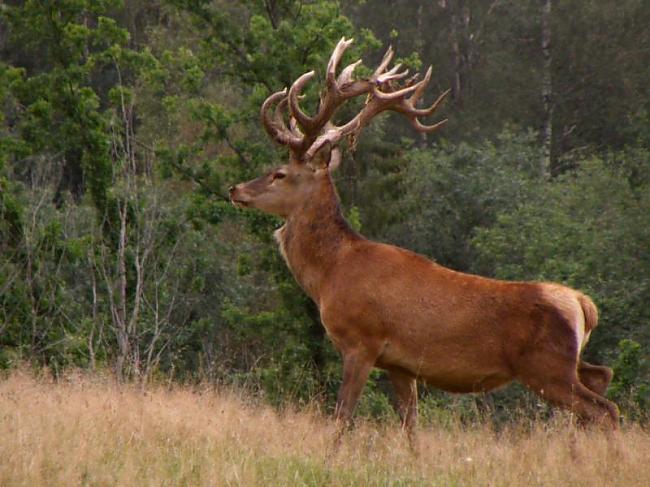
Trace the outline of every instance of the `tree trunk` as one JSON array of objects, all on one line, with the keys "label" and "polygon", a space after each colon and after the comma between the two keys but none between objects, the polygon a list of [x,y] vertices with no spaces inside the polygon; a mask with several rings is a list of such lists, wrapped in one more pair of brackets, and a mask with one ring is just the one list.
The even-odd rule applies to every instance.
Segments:
[{"label": "tree trunk", "polygon": [[[424,46],[424,39],[426,38],[426,34],[424,30],[423,23],[424,14],[423,9],[423,3],[420,3],[417,8],[416,21],[417,36],[416,41],[416,48],[417,52],[422,53]],[[420,143],[420,147],[424,149],[427,147],[428,138],[428,134],[425,132],[419,132]],[[420,104],[422,103],[420,100]]]},{"label": "tree trunk", "polygon": [[462,30],[460,26],[461,20],[460,10],[462,9],[462,5],[454,5],[453,2],[446,2],[450,15],[450,39],[453,71],[451,83],[452,97],[455,102],[459,105],[461,104],[463,89],[463,78],[462,74],[463,66],[463,58],[461,48],[461,43],[460,36]]},{"label": "tree trunk", "polygon": [[82,151],[76,148],[65,151],[63,162],[63,166],[61,178],[58,183],[53,199],[53,202],[56,208],[61,208],[63,204],[66,192],[70,192],[74,200],[77,205],[81,200],[84,190],[84,174],[81,162],[82,156]]},{"label": "tree trunk", "polygon": [[[449,25],[449,40],[451,48],[451,62],[453,69],[451,77],[451,95],[456,105],[461,105],[470,84],[470,72],[478,56],[476,40],[480,34],[480,30],[472,31],[472,12],[469,5],[463,0],[439,0],[439,4],[447,13]],[[489,15],[498,0],[496,0],[485,15]]]},{"label": "tree trunk", "polygon": [[543,178],[550,178],[552,165],[553,119],[554,103],[553,96],[552,75],[551,24],[552,0],[542,0],[542,34],[541,45],[543,62],[542,71],[542,95],[544,115],[542,134],[543,153],[540,165],[540,172]]},{"label": "tree trunk", "polygon": [[127,279],[126,266],[127,218],[127,203],[125,199],[122,203],[119,209],[120,215],[120,233],[119,238],[117,270],[118,276],[118,297],[117,308],[114,313],[116,318],[118,343],[119,349],[116,364],[116,376],[121,383],[125,378],[125,367],[130,355],[130,350],[129,335],[127,327]]}]

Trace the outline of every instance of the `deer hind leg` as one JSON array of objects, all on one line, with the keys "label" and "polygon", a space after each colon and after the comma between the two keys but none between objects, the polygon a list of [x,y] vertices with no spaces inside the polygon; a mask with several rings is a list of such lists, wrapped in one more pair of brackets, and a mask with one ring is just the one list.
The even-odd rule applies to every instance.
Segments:
[{"label": "deer hind leg", "polygon": [[578,373],[580,381],[590,390],[602,396],[604,396],[613,376],[613,372],[609,367],[593,365],[581,360],[578,365]]},{"label": "deer hind leg", "polygon": [[401,419],[402,425],[402,429],[406,432],[411,450],[417,454],[419,450],[415,434],[415,429],[417,421],[417,383],[415,377],[410,373],[397,369],[392,369],[388,371],[389,378],[395,391],[396,397],[396,409]]},{"label": "deer hind leg", "polygon": [[605,426],[609,424],[612,429],[616,429],[619,422],[619,415],[617,406],[601,395],[585,386],[579,379],[575,366],[568,363],[561,374],[542,371],[538,374],[530,375],[521,378],[522,383],[546,400],[555,405],[566,408],[574,412],[583,423],[591,423]]}]

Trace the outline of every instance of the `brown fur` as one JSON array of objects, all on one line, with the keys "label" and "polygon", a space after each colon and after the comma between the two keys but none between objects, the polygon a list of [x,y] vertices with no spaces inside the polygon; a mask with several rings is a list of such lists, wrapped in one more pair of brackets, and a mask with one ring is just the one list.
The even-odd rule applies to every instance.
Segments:
[{"label": "brown fur", "polygon": [[[315,72],[304,73],[290,88],[270,95],[261,107],[261,121],[270,137],[289,148],[291,162],[255,180],[230,188],[233,204],[256,208],[283,217],[287,223],[275,233],[281,252],[296,279],[319,308],[324,328],[343,358],[343,381],[337,401],[336,417],[347,424],[373,366],[387,370],[396,392],[398,410],[411,440],[417,412],[416,378],[450,392],[489,391],[516,379],[551,402],[571,409],[586,421],[609,424],[614,429],[618,423],[618,408],[602,396],[611,380],[611,369],[580,362],[579,356],[597,322],[597,307],[582,293],[558,284],[499,281],[449,270],[407,250],[367,240],[351,230],[341,215],[338,198],[328,171],[342,160],[337,145],[344,137],[352,137],[353,146],[361,128],[380,112],[392,110],[406,117],[418,132],[432,133],[445,125],[445,119],[432,125],[423,125],[418,118],[434,114],[448,91],[427,108],[417,108],[431,76],[431,67],[420,82],[395,67],[387,70],[394,52],[390,48],[369,79],[354,80],[355,62],[337,74],[337,64],[352,40],[340,39],[326,68],[327,85],[315,116],[306,115],[299,106],[300,93]],[[331,117],[345,100],[358,96],[366,96],[364,106],[356,116],[340,127],[332,123]],[[289,125],[285,124],[283,109],[288,107]],[[269,110],[277,103],[273,117]]]},{"label": "brown fur", "polygon": [[[233,201],[265,210],[284,204],[279,212],[287,223],[275,234],[286,261],[296,279],[318,306],[327,333],[344,359],[344,376],[337,404],[336,417],[348,421],[371,369],[377,367],[388,371],[398,396],[398,409],[410,435],[417,415],[415,379],[419,379],[437,388],[460,393],[489,391],[516,379],[552,403],[569,408],[586,421],[618,425],[617,407],[602,396],[611,380],[611,369],[579,361],[585,336],[597,325],[597,312],[593,301],[578,291],[553,283],[500,281],[450,270],[408,250],[367,240],[351,230],[341,215],[338,198],[327,170],[288,165],[280,169],[289,172],[275,190],[279,196],[285,191],[299,192],[306,197],[292,205],[288,200],[268,202],[267,188],[258,180],[236,186],[231,193]],[[300,190],[293,185],[300,180]]]}]

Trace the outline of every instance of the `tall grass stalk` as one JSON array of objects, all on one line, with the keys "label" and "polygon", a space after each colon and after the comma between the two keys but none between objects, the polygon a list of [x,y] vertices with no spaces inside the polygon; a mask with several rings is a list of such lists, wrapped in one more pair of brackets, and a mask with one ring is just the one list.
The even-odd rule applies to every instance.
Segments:
[{"label": "tall grass stalk", "polygon": [[150,386],[145,390],[129,386],[119,386],[100,376],[70,375],[56,382],[16,371],[0,380],[0,485],[192,485],[379,485],[594,486],[650,486],[650,432],[636,425],[629,425],[612,437],[597,431],[575,431],[563,417],[552,423],[517,424],[496,432],[488,425],[462,426],[460,422],[429,426],[419,432],[421,455],[413,457],[398,424],[388,421],[379,422],[359,421],[334,452],[330,447],[336,427],[331,419],[322,415],[316,407],[279,411],[252,401],[231,390],[217,390],[208,386]]}]

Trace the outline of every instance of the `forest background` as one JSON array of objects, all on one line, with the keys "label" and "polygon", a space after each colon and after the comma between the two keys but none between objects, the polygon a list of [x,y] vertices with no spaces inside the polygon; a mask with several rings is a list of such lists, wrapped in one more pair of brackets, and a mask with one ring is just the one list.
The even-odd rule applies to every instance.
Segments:
[{"label": "forest background", "polygon": [[[547,280],[568,284],[592,295],[601,312],[600,324],[586,351],[588,361],[613,365],[616,373],[609,395],[621,405],[626,419],[646,421],[650,412],[650,101],[650,11],[645,1],[493,0],[386,1],[202,0],[34,0],[0,2],[0,369],[10,369],[27,363],[59,373],[70,367],[112,371],[119,381],[211,381],[245,388],[274,405],[318,402],[331,409],[341,374],[339,357],[325,336],[316,309],[291,278],[271,237],[280,220],[256,212],[236,210],[227,202],[227,186],[255,176],[287,159],[284,151],[273,146],[262,130],[257,116],[263,99],[314,68],[320,81],[333,46],[343,36],[356,38],[344,62],[363,57],[365,66],[374,66],[389,43],[412,69],[435,65],[428,99],[451,87],[444,113],[449,125],[433,136],[419,136],[395,116],[383,117],[365,130],[355,151],[347,150],[336,180],[348,221],[368,237],[404,246],[457,270],[508,279]],[[422,390],[424,418],[459,411],[468,420],[487,414],[496,421],[507,421],[515,410],[526,416],[545,417],[550,411],[520,388],[511,387],[496,394],[460,397]],[[377,372],[367,387],[360,409],[363,415],[389,415],[386,379]],[[318,82],[313,82],[304,104],[313,109],[318,99]],[[340,113],[342,120],[354,113],[354,105]]]}]

